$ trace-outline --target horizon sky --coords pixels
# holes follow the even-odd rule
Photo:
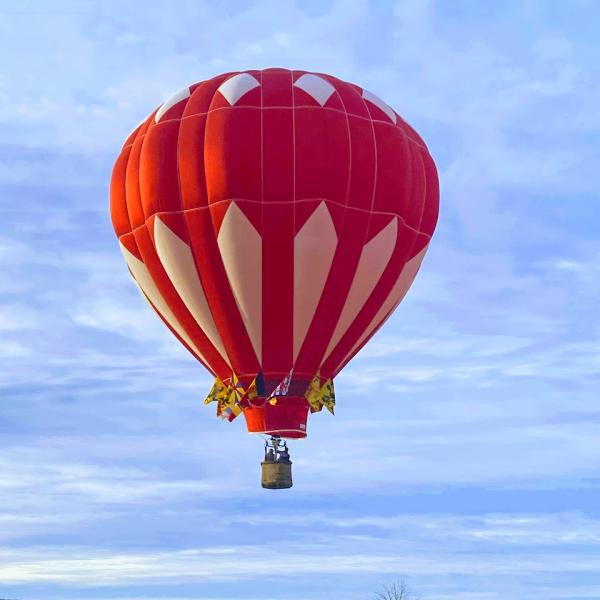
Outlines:
[[[588,0],[456,1],[279,0],[233,1],[0,0],[0,207],[0,598],[34,600],[370,600],[381,586],[403,579],[422,600],[600,600],[600,237],[598,233],[600,129],[600,4]],[[291,444],[295,487],[277,492],[260,489],[261,440],[246,434],[243,419],[222,423],[202,402],[213,380],[148,309],[127,272],[109,219],[108,188],[112,165],[127,135],[155,108],[180,88],[223,72],[276,66],[329,73],[362,86],[386,101],[422,135],[439,169],[441,201],[439,224],[420,273],[404,301],[382,329],[336,379],[336,416],[323,412],[309,417],[309,440]]]

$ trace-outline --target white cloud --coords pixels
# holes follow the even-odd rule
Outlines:
[[[336,539],[327,544],[320,541],[310,544],[289,543],[283,548],[272,544],[231,546],[210,546],[199,549],[192,548],[174,551],[150,552],[105,552],[82,547],[72,548],[47,548],[0,551],[0,576],[6,584],[56,583],[86,587],[140,583],[153,585],[166,582],[197,582],[252,580],[287,577],[297,581],[301,577],[358,575],[375,574],[393,576],[398,573],[409,572],[414,576],[451,576],[462,575],[502,577],[547,576],[558,568],[581,574],[592,573],[600,567],[600,561],[592,555],[545,552],[515,552],[511,556],[469,552],[455,553],[440,549],[428,555],[411,546],[405,549],[398,543],[388,543],[387,548],[377,548],[376,544],[353,538],[348,540]],[[366,549],[347,553],[351,544]],[[266,552],[270,560],[263,560]]]
[[[466,541],[470,542],[489,541],[495,544],[504,545],[538,546],[593,545],[600,541],[600,521],[579,513],[523,513],[471,514],[467,515],[451,514],[396,514],[381,516],[371,514],[367,508],[364,515],[338,516],[324,512],[300,512],[294,515],[294,525],[303,532],[318,525],[336,531],[335,535],[354,530],[368,531],[367,536],[374,540],[391,536],[395,539],[430,540],[438,544],[454,544]],[[231,522],[245,522],[255,525],[283,526],[290,518],[288,513],[277,512],[265,514],[237,515]]]

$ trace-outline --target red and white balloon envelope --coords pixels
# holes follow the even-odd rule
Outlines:
[[[423,140],[390,106],[369,91],[329,75],[276,68],[223,74],[183,89],[159,107],[127,138],[113,169],[110,193],[112,222],[130,272],[152,308],[188,351],[212,373],[216,381],[205,402],[216,402],[218,415],[231,420],[243,413],[249,432],[271,435],[277,445],[266,450],[274,465],[290,463],[282,439],[307,437],[307,414],[335,406],[333,379],[374,334],[404,298],[418,271],[437,223],[439,191],[436,167]]]

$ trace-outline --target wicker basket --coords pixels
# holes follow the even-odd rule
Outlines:
[[[291,488],[293,484],[292,479],[292,462],[285,462],[266,461],[261,462],[262,472],[262,487],[268,489],[284,489]]]

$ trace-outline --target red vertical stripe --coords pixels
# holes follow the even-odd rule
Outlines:
[[[263,273],[262,298],[263,340],[262,367],[266,378],[280,379],[289,372],[292,361],[293,325],[294,204],[294,140],[292,104],[292,82],[291,73],[271,70],[264,73],[262,78],[263,94],[262,126],[262,171],[263,177],[262,200]]]

